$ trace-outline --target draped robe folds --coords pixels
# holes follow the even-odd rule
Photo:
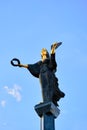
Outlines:
[[[65,94],[59,89],[58,84],[58,80],[55,75],[57,65],[55,59],[55,54],[51,54],[49,58],[44,60],[45,61],[40,61],[34,64],[28,64],[28,69],[32,75],[40,79],[42,93],[43,101],[45,102],[52,101],[55,105],[59,105],[57,103],[62,96],[63,98]]]

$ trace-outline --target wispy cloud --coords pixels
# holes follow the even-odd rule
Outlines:
[[[13,88],[9,88],[8,86],[4,86],[4,88],[8,94],[14,97],[18,102],[21,101],[22,97],[20,91],[21,91],[21,87],[17,85],[14,85]]]
[[[2,107],[5,107],[6,105],[6,101],[4,100],[3,99],[0,103]]]

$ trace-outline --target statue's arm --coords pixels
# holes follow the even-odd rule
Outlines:
[[[55,43],[51,45],[51,54],[55,54],[55,50],[63,43],[61,42],[55,42]]]
[[[21,64],[21,63],[17,66],[22,67],[23,67],[29,70],[30,73],[34,76],[38,78],[39,78],[40,68],[41,61],[38,62],[33,64]]]
[[[51,54],[55,54],[55,48],[53,43],[51,50]]]
[[[26,64],[19,64],[19,68],[20,67],[28,68],[30,66],[28,64],[24,65]]]

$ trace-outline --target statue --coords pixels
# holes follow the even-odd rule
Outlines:
[[[41,52],[41,60],[33,64],[25,64],[27,65],[21,64],[19,60],[15,58],[11,60],[11,64],[14,66],[17,66],[27,68],[31,74],[37,78],[39,78],[41,86],[42,94],[43,102],[47,102],[51,101],[52,102],[57,106],[58,106],[57,100],[58,101],[65,96],[64,92],[62,92],[59,88],[58,79],[55,74],[57,66],[57,64],[55,58],[55,52],[58,47],[63,43],[62,42],[56,43],[55,43],[51,45],[51,52],[50,56],[47,50],[48,49],[43,48]],[[17,64],[16,64],[13,62],[17,62]]]

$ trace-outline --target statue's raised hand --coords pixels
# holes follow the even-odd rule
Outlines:
[[[51,45],[51,49],[56,49],[63,43],[61,42],[55,42],[55,43]]]
[[[63,43],[61,42],[55,42],[55,43],[51,45],[51,54],[54,54],[56,49]]]

